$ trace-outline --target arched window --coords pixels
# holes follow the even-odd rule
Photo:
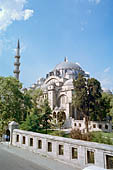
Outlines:
[[[53,118],[56,118],[56,112],[53,112]]]

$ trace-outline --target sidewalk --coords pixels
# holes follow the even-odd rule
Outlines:
[[[34,163],[49,170],[81,170],[80,168],[76,166],[72,166],[70,162],[70,166],[69,164],[62,161],[56,160],[49,157],[47,157],[44,155],[37,154],[32,152],[25,149],[19,148],[9,145],[7,144],[9,143],[0,143],[0,149],[4,150],[20,157],[26,160],[32,161]]]

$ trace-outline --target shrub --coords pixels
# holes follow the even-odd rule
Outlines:
[[[78,129],[72,129],[71,133],[70,134],[71,138],[76,139],[84,140],[87,141],[91,141],[92,139],[92,134],[90,133],[80,133],[82,132]]]
[[[70,135],[72,139],[82,139],[82,135],[80,130],[78,129],[72,129]]]

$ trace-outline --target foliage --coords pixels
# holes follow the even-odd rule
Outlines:
[[[113,133],[98,132],[95,132],[81,133],[82,132],[78,129],[72,129],[70,133],[70,137],[74,139],[78,139],[88,141],[94,142],[107,144],[112,145],[113,145]]]
[[[40,122],[42,126],[43,129],[46,129],[46,133],[47,133],[47,129],[51,128],[52,123],[51,125],[52,116],[52,112],[48,102],[48,100],[44,100],[44,104],[42,106],[42,111],[41,122]]]
[[[113,94],[110,100],[110,107],[108,115],[108,117],[109,115],[112,120],[113,123]]]
[[[40,128],[40,120],[38,115],[30,114],[32,115],[29,115],[26,120],[27,121],[25,121],[20,125],[20,129],[30,131],[37,132]]]
[[[66,116],[63,110],[61,110],[61,111],[57,113],[57,121],[58,121],[57,125],[61,130],[61,128],[63,125],[66,119]]]
[[[95,142],[102,143],[106,144],[113,145],[113,139],[111,139],[112,137],[111,138],[110,133],[100,132],[92,132],[92,140],[90,141]],[[113,135],[111,132],[112,136],[113,136]],[[108,134],[108,135],[107,136],[107,134]]]
[[[33,106],[31,114],[27,117],[26,121],[24,121],[20,127],[21,129],[35,132],[42,129],[46,129],[46,133],[47,133],[47,129],[50,129],[51,127],[51,120],[52,118],[51,113],[51,109],[47,100],[46,99],[39,110],[38,107],[34,105],[34,108]]]
[[[81,117],[85,117],[85,122],[87,133],[88,131],[88,121],[91,120],[95,121],[100,120],[101,122],[105,118],[107,114],[105,110],[104,112],[104,107],[105,103],[102,97],[101,91],[102,92],[101,86],[99,81],[93,78],[89,78],[87,79],[82,76],[84,75],[79,74],[78,77],[78,79],[74,81],[74,90],[73,101],[73,105],[76,109],[80,116],[78,119],[80,119],[81,115],[83,116]]]
[[[39,88],[38,89],[31,89],[27,91],[27,92],[30,96],[32,98],[32,101],[35,107],[39,108],[38,107],[40,107],[40,105],[42,105],[42,104],[44,101],[43,101],[43,93],[42,90]],[[37,106],[39,106],[37,107]]]
[[[72,129],[70,133],[71,138],[74,139],[82,139],[82,135],[80,130],[78,129]]]
[[[91,133],[83,133],[85,134],[81,133],[82,132],[78,129],[72,129],[70,133],[71,138],[74,139],[78,139],[87,141],[91,141],[92,137]]]
[[[86,115],[88,114],[88,109],[87,111],[88,107],[87,108],[88,100],[87,102],[88,98],[87,95],[88,97],[86,85],[86,79],[82,76],[84,75],[79,74],[78,77],[78,79],[74,81],[74,90],[73,101],[73,105],[76,107],[77,111],[83,113],[81,114]]]
[[[93,78],[89,78],[87,81],[87,86],[88,102],[88,107],[90,120],[96,121],[98,120],[102,120],[102,116],[100,114],[101,98],[102,98],[101,91],[102,91],[101,89],[100,82],[97,80]]]
[[[14,120],[19,123],[24,120],[26,118],[30,108],[32,107],[32,104],[29,95],[26,95],[28,94],[22,92],[22,85],[19,81],[12,77],[0,77],[0,125],[1,131],[4,131],[4,129],[8,124],[8,122]]]

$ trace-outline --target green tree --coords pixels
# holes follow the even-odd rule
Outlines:
[[[52,119],[52,112],[47,99],[43,101],[45,102],[44,103],[42,107],[42,111],[41,122],[40,121],[42,128],[42,129],[46,129],[46,133],[47,133],[47,129],[50,129],[52,125],[51,121]]]
[[[31,114],[32,115],[28,115],[26,119],[26,121],[25,121],[20,125],[20,129],[29,131],[38,132],[36,131],[40,130],[40,119],[39,115]]]
[[[87,94],[88,100],[88,108],[90,120],[91,120],[95,121],[99,119],[100,120],[102,120],[100,113],[101,100],[102,96],[101,93],[102,89],[101,91],[101,86],[99,81],[93,78],[89,78],[87,81],[87,92],[88,96]]]
[[[3,128],[6,124],[8,124],[9,121],[14,120],[19,123],[25,119],[27,115],[29,110],[32,106],[32,104],[30,98],[27,94],[23,93],[22,89],[22,85],[19,81],[12,77],[0,77],[0,119],[1,117],[0,121],[2,125],[4,124]]]
[[[51,121],[52,119],[52,112],[48,102],[48,100],[44,100],[44,101],[41,105],[39,109],[37,105],[33,105],[32,110],[31,108],[30,116],[29,114],[27,118],[20,126],[20,128],[24,130],[32,131],[37,132],[39,130],[46,129],[46,133],[47,133],[47,129],[50,129],[52,125]]]
[[[92,120],[97,120],[97,115],[99,115],[99,110],[102,96],[101,95],[101,89],[100,82],[97,80],[93,78],[86,79],[83,75],[79,74],[78,77],[78,79],[74,81],[74,91],[73,100],[73,104],[77,110],[77,111],[80,115],[81,113],[84,118],[85,116],[85,122],[87,133],[88,131],[88,123],[89,119]]]
[[[74,88],[73,101],[73,105],[76,109],[79,114],[82,114],[83,117],[85,117],[85,123],[87,132],[88,130],[88,121],[89,115],[88,100],[87,85],[86,79],[82,76],[84,75],[79,74],[78,77],[78,79],[76,80],[74,80]]]
[[[113,95],[111,94],[110,94],[103,92],[102,95],[101,105],[100,114],[99,113],[100,120],[105,120],[107,116],[108,117],[110,118],[111,114],[110,112],[112,108],[112,101]]]

